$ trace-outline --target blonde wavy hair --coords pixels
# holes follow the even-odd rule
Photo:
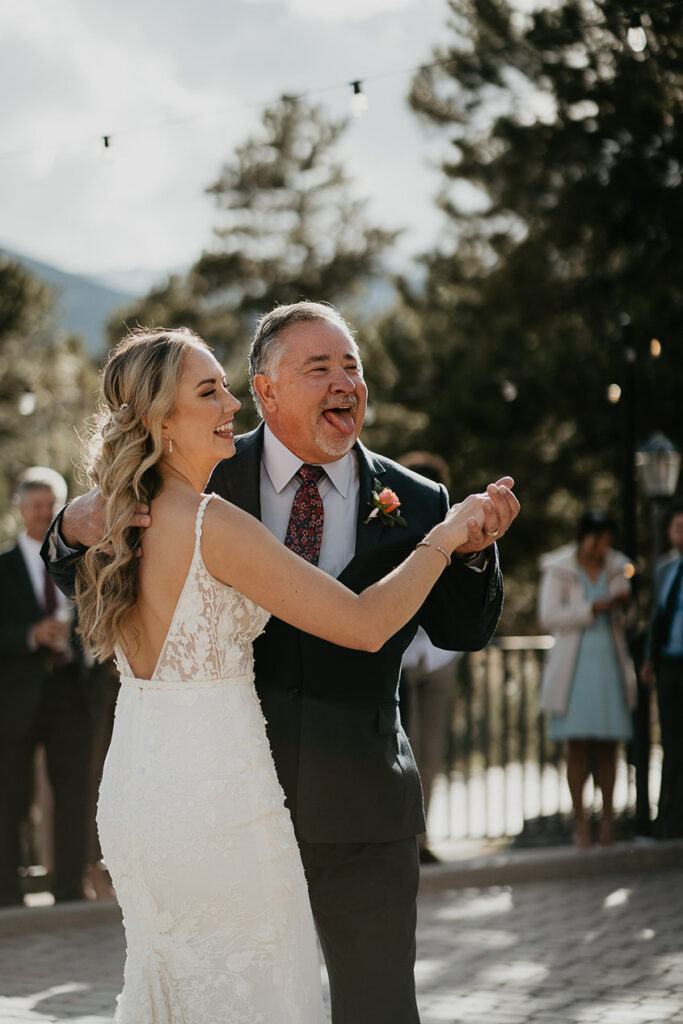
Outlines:
[[[112,655],[125,618],[137,601],[138,559],[135,554],[140,538],[140,529],[130,526],[138,502],[150,504],[160,490],[162,479],[158,464],[164,452],[162,433],[163,422],[173,411],[185,354],[193,347],[209,348],[204,341],[188,329],[143,329],[132,332],[120,342],[109,355],[102,374],[97,415],[83,454],[83,465],[91,486],[99,486],[106,499],[106,529],[101,541],[88,549],[77,564],[76,589],[80,635],[85,645],[100,661]]]

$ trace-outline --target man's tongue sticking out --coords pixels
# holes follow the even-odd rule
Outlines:
[[[348,408],[328,408],[322,413],[326,420],[342,433],[346,435],[351,435],[354,431],[355,427],[352,410]]]

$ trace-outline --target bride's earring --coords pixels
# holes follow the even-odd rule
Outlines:
[[[169,438],[169,453],[172,453],[173,451],[173,443],[172,438]]]

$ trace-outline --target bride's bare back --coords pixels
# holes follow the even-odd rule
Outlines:
[[[129,663],[136,676],[143,679],[150,679],[154,672],[191,564],[195,541],[194,524],[202,495],[185,485],[169,482],[151,505],[152,524],[143,533],[141,542],[142,552],[138,568],[138,601],[127,617],[123,633],[123,648]]]

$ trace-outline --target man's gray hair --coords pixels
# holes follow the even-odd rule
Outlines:
[[[327,321],[344,331],[356,346],[351,327],[341,314],[330,304],[322,302],[302,301],[293,304],[279,305],[261,317],[257,323],[249,352],[250,388],[258,412],[262,417],[262,406],[253,384],[254,377],[258,374],[262,374],[272,379],[275,377],[284,346],[278,343],[283,332],[291,326],[298,323],[316,321]]]
[[[54,496],[56,504],[60,507],[66,503],[68,492],[67,483],[59,473],[48,467],[34,466],[25,470],[20,476],[16,496],[17,503],[21,504],[26,495],[34,490],[45,489],[50,490]]]

